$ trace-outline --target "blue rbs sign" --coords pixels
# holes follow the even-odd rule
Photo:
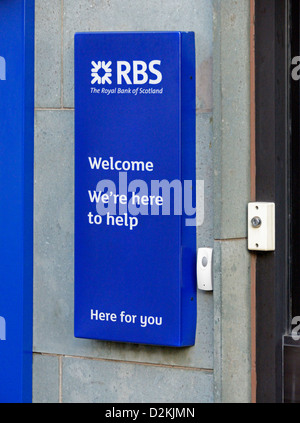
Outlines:
[[[34,0],[0,0],[0,194],[0,359],[0,402],[31,402],[32,390],[32,304],[33,196],[33,154],[34,90]]]
[[[79,33],[75,35],[75,337],[180,347],[194,345],[196,324],[196,244],[195,173],[195,52],[194,33],[167,32],[163,33]]]

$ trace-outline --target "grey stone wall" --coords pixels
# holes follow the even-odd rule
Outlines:
[[[250,255],[247,249],[247,205],[250,200],[250,29],[250,2],[246,0],[214,0],[214,47],[213,51],[214,75],[213,93],[214,103],[213,123],[214,165],[214,248],[215,257],[214,288],[214,398],[216,402],[251,402],[251,300]]]
[[[36,0],[35,133],[35,187],[34,276],[34,327],[33,402],[214,402],[213,375],[213,345],[214,309],[212,293],[198,292],[198,319],[196,343],[194,347],[178,349],[104,342],[73,338],[73,257],[74,141],[73,38],[76,31],[120,31],[171,30],[194,31],[196,36],[197,78],[197,178],[205,181],[205,221],[198,229],[198,246],[214,246],[213,219],[214,199],[213,180],[212,87],[212,69],[213,15],[212,0]]]

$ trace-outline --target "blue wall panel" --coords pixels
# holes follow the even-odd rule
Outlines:
[[[193,345],[195,341],[196,313],[196,229],[185,205],[195,192],[195,53],[194,34],[177,32],[79,33],[75,38],[75,336],[123,342],[163,345],[178,347]],[[156,189],[162,180],[172,189]],[[136,205],[137,198],[144,198],[144,204]],[[155,204],[150,205],[150,196],[155,197]]]
[[[0,7],[0,317],[0,402],[30,402],[32,395],[32,305],[33,197],[33,154],[34,90],[34,0],[0,0]]]

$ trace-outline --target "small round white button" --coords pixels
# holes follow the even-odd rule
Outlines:
[[[208,263],[208,260],[206,256],[205,255],[202,259],[202,263],[203,267],[206,267]]]

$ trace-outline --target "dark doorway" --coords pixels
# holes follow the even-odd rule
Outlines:
[[[290,171],[290,89],[289,72],[291,36],[290,32],[293,1],[287,0],[255,0],[255,58],[256,160],[256,201],[274,202],[276,210],[276,252],[261,253],[257,255],[256,268],[256,362],[257,384],[256,400],[260,403],[279,403],[284,401],[283,379],[283,343],[284,335],[288,332],[290,311],[289,307],[290,255]]]
[[[284,402],[289,403],[300,403],[300,345],[299,341],[300,303],[300,209],[300,197],[299,193],[300,185],[300,139],[299,122],[300,110],[299,106],[300,86],[300,73],[299,69],[300,59],[300,44],[299,35],[300,13],[299,1],[294,0],[290,2],[289,19],[289,28],[290,40],[289,44],[290,54],[290,67],[288,80],[290,91],[290,107],[289,112],[290,134],[290,202],[289,207],[291,219],[290,224],[290,264],[289,307],[288,326],[284,340],[284,353],[283,357],[284,363]]]

